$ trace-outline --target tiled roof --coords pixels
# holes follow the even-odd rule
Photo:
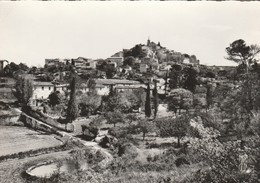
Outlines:
[[[138,84],[138,85],[124,86],[116,86],[115,89],[136,89],[141,88],[145,88],[147,87],[143,84]]]
[[[106,85],[119,84],[127,84],[131,85],[136,84],[140,84],[140,82],[138,81],[127,80],[113,79],[97,79],[95,80],[94,80],[96,84]]]

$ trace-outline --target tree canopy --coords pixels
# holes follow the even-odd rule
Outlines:
[[[169,110],[173,110],[176,114],[178,108],[179,110],[183,109],[188,110],[193,104],[193,94],[188,90],[181,88],[177,88],[179,89],[175,89],[170,92],[167,99],[168,99],[168,106]]]
[[[29,101],[33,94],[33,84],[32,79],[28,76],[27,76],[24,75],[19,77],[15,85],[14,96],[19,100],[17,101],[23,105],[28,105]]]
[[[230,44],[226,49],[227,56],[226,59],[229,60],[233,61],[239,64],[245,64],[248,68],[251,67],[252,64],[257,61],[256,55],[257,56],[260,52],[260,47],[257,45],[247,45],[245,41],[241,39],[238,39]]]
[[[68,122],[72,123],[73,120],[75,120],[78,114],[78,106],[76,100],[76,76],[72,76],[72,79],[70,85],[70,90],[71,88],[70,94],[70,98],[68,103],[67,114],[67,120]]]

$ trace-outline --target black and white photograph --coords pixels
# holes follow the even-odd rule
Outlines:
[[[254,1],[113,1],[0,1],[0,183],[260,183],[260,2]]]

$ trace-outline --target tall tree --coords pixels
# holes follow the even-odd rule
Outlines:
[[[33,84],[32,79],[28,76],[24,75],[20,77],[19,77],[15,85],[14,96],[19,100],[17,101],[23,105],[28,105],[31,97],[32,97],[33,93]]]
[[[127,57],[125,58],[123,64],[124,62],[124,66],[125,65],[133,66],[135,63],[135,58],[132,56]]]
[[[257,61],[256,58],[256,57],[260,52],[260,47],[257,45],[252,45],[248,46],[243,39],[238,39],[230,44],[230,46],[226,48],[226,52],[228,56],[225,59],[233,61],[239,64],[245,64],[247,68],[247,73],[248,71],[248,70],[252,65],[253,63]]]
[[[148,119],[151,115],[151,111],[150,96],[150,84],[148,81],[147,85],[146,94],[145,109],[145,114],[147,118],[148,116]]]
[[[174,119],[168,118],[157,119],[155,122],[156,122],[156,126],[158,127],[159,131],[159,135],[162,137],[176,137],[177,139],[177,144],[179,148],[181,146],[180,142],[183,137],[185,137],[188,132],[189,126],[189,117],[186,115],[181,115]]]
[[[157,85],[157,81],[154,81],[153,97],[154,101],[153,99],[154,103],[154,118],[156,118],[158,110],[158,94]]]
[[[119,111],[117,110],[115,111],[106,113],[105,117],[107,121],[108,124],[113,124],[114,126],[115,128],[117,123],[122,123],[124,122],[123,118],[123,114]]]
[[[240,106],[245,112],[247,116],[245,121],[247,127],[250,122],[250,119],[252,112],[253,109],[255,109],[254,102],[255,98],[255,91],[257,91],[256,86],[260,84],[258,84],[257,74],[253,72],[255,63],[258,61],[256,57],[260,52],[260,47],[257,45],[246,45],[245,41],[241,39],[239,39],[230,44],[230,46],[226,48],[227,55],[226,59],[231,60],[239,64],[240,64],[240,70],[241,74],[240,75],[241,84],[240,95],[241,93],[240,102]]]
[[[173,65],[172,64],[172,68],[170,73],[169,74],[169,86],[171,89],[175,89],[181,87],[182,87],[182,66],[177,64]]]
[[[70,85],[70,90],[71,88],[70,94],[70,98],[68,103],[67,114],[67,120],[69,123],[73,123],[71,122],[76,119],[78,114],[78,106],[76,102],[76,75],[75,73],[72,77],[72,79]]]
[[[197,74],[198,74],[196,70],[195,69],[191,67],[188,67],[183,70],[185,78],[185,80],[183,86],[184,88],[189,90],[194,93],[195,91],[196,86],[197,82]]]
[[[109,64],[108,63],[105,67],[106,77],[109,79],[113,78],[117,71],[117,70],[113,65]]]
[[[139,120],[137,125],[136,126],[137,128],[141,130],[143,138],[143,142],[145,139],[145,137],[147,133],[151,132],[155,132],[156,130],[156,126],[154,122],[152,121],[150,121],[146,119],[142,120]]]
[[[168,107],[170,111],[171,110],[175,112],[176,115],[178,108],[180,114],[181,109],[185,109],[187,111],[193,104],[193,94],[188,90],[181,88],[177,88],[179,89],[175,89],[170,92],[167,99],[168,103]]]

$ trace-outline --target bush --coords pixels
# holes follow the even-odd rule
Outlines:
[[[175,165],[178,167],[184,164],[186,164],[190,165],[190,163],[186,158],[182,157],[179,158],[175,160]]]

